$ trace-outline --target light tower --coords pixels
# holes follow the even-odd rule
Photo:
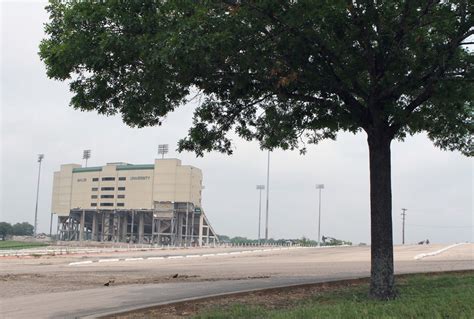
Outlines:
[[[258,185],[257,184],[256,189],[259,190],[259,210],[258,227],[258,243],[260,246],[261,238],[261,204],[262,190],[266,189],[264,185]]]
[[[269,182],[270,162],[270,151],[268,151],[267,162],[267,175],[266,202],[266,212],[265,231],[265,241],[267,244],[268,240],[268,234],[269,214]]]
[[[321,237],[320,238],[321,222],[321,193],[323,188],[324,190],[324,184],[316,184],[316,189],[320,190],[319,191],[319,209],[318,226],[318,247],[320,247]]]
[[[36,203],[35,209],[34,228],[34,234],[35,238],[37,234],[37,220],[38,206],[39,194],[39,190],[41,171],[41,167],[42,161],[44,158],[44,154],[38,154],[38,161],[39,165],[38,176],[37,186]]]
[[[91,156],[91,150],[84,150],[83,153],[83,158],[85,161],[85,166],[86,168],[88,164],[88,160]]]
[[[405,242],[405,223],[406,213],[407,209],[406,208],[402,208],[402,214],[401,212],[402,218],[402,243],[404,246]]]
[[[159,144],[158,147],[158,154],[162,156],[162,160],[163,159],[165,154],[167,154],[169,149],[169,145],[167,144]]]

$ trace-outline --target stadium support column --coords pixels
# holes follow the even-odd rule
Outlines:
[[[131,226],[130,235],[130,239],[129,243],[134,243],[134,219],[135,213],[133,210],[131,213]]]
[[[59,240],[63,240],[63,233],[62,231],[60,235],[61,216],[57,216],[57,229],[56,233],[57,239],[56,238],[57,242]]]
[[[92,228],[91,239],[92,241],[96,241],[98,240],[97,235],[98,226],[97,221],[97,213],[95,210],[92,215]]]
[[[114,210],[113,213],[113,223],[112,241],[115,242],[119,242],[119,237],[120,220],[120,216],[116,213],[118,212]]]
[[[121,242],[125,242],[127,237],[128,229],[128,214],[127,212],[123,212],[121,216],[121,233],[120,240]]]
[[[144,216],[143,212],[139,212],[139,217],[138,234],[138,241],[140,244],[143,243],[144,229]]]
[[[161,233],[162,227],[161,219],[156,219],[156,224],[157,242],[159,244],[161,244],[162,241],[161,237]],[[153,226],[155,226],[155,221],[153,221]],[[154,242],[154,237],[152,237],[153,239]],[[154,235],[153,233],[152,236]]]
[[[101,217],[102,217],[101,226],[101,232],[100,241],[103,242],[106,240],[105,233],[106,235],[106,212],[103,211]],[[108,227],[108,222],[107,225]]]
[[[80,223],[79,236],[80,237],[79,240],[82,241],[84,240],[84,236],[85,220],[85,210],[82,210],[81,215]]]
[[[201,246],[202,246],[203,229],[204,217],[203,213],[201,213],[199,217],[199,230],[198,245]]]

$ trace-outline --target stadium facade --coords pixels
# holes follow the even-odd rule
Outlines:
[[[202,171],[196,167],[184,165],[177,159],[156,159],[154,163],[137,165],[119,162],[96,167],[83,167],[77,164],[69,164],[61,165],[60,170],[54,173],[52,201],[52,212],[58,216],[58,232],[59,240],[67,240],[140,243],[179,246],[185,245],[202,246],[216,243],[218,239],[202,207]]]

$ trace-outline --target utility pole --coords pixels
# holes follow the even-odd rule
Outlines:
[[[269,178],[270,160],[270,151],[268,151],[267,166],[267,176],[266,203],[266,215],[265,234],[265,243],[268,243],[268,228],[269,210]]]
[[[403,211],[401,215],[402,215],[402,243],[404,246],[405,242],[405,221],[406,213],[407,209],[406,208],[402,208],[402,212]]]
[[[42,161],[44,157],[44,154],[38,154],[38,161],[39,165],[38,176],[37,186],[36,203],[35,210],[34,229],[34,237],[36,237],[37,233],[37,218],[38,208],[39,190],[40,183],[41,167]]]

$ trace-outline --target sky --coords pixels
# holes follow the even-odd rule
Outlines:
[[[82,163],[82,150],[92,149],[89,166],[104,165],[108,162],[152,163],[157,156],[157,144],[170,144],[169,157],[181,159],[183,164],[195,166],[203,170],[203,208],[217,233],[232,236],[257,237],[258,223],[258,192],[255,185],[266,183],[267,152],[259,149],[258,143],[236,139],[234,154],[230,156],[210,152],[200,159],[192,153],[179,153],[175,152],[177,140],[185,136],[192,121],[193,104],[184,105],[177,111],[169,115],[162,126],[139,129],[127,127],[119,117],[106,117],[93,112],[86,113],[69,108],[70,95],[68,84],[47,79],[44,66],[38,56],[38,44],[44,36],[43,26],[48,17],[44,9],[45,2],[3,1],[1,5],[1,68],[1,133],[0,220],[12,223],[27,221],[33,224],[34,218],[38,172],[37,153],[45,154],[41,172],[38,213],[38,232],[49,232],[53,172],[65,163]],[[325,141],[317,145],[310,145],[307,154],[302,156],[298,152],[275,150],[270,154],[269,235],[274,238],[317,238],[318,195],[315,185],[323,183],[321,229],[323,235],[351,241],[356,244],[370,242],[368,153],[365,133],[355,134],[340,134],[336,141]],[[392,144],[392,173],[394,244],[401,244],[401,208],[407,208],[406,229],[406,243],[414,243],[426,239],[439,243],[473,241],[473,161],[457,152],[448,152],[437,149],[425,135],[417,135]],[[265,193],[261,205],[264,212]]]

